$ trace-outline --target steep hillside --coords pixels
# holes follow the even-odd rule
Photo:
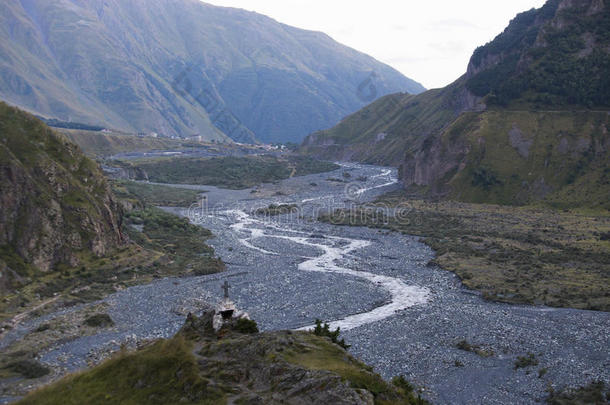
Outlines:
[[[208,139],[226,140],[228,136],[237,141],[252,142],[255,137],[263,141],[300,141],[307,133],[333,125],[341,118],[380,96],[396,91],[421,92],[423,87],[374,59],[337,43],[324,34],[292,28],[261,15],[241,10],[211,6],[196,0],[93,0],[84,2],[45,0],[8,1],[0,10],[0,98],[45,117],[105,126],[130,132],[156,132],[168,135],[189,136],[199,134]],[[373,87],[365,81],[373,75]]]
[[[0,102],[0,182],[2,189],[0,196],[0,293],[11,290],[28,279],[55,270],[58,264],[74,266],[79,263],[78,252],[85,250],[92,252],[96,256],[104,256],[126,242],[121,230],[121,210],[96,163],[89,159],[73,144],[47,127],[35,117]]]
[[[65,404],[68,397],[68,403],[77,404],[85,403],[108,404],[124,403],[135,404],[246,404],[398,404],[427,404],[428,402],[415,397],[412,386],[403,378],[395,378],[392,384],[385,381],[369,367],[354,358],[338,345],[325,338],[306,332],[284,331],[257,333],[255,322],[242,320],[225,324],[216,334],[212,328],[212,311],[199,318],[189,315],[183,328],[173,339],[156,341],[135,353],[121,353],[101,365],[83,373],[67,377],[26,397],[20,404]]]
[[[610,139],[608,132],[610,105],[608,81],[610,74],[610,10],[600,0],[550,0],[541,8],[519,14],[495,40],[476,50],[469,64],[467,73],[450,86],[415,96],[396,94],[379,100],[347,118],[334,128],[310,135],[303,143],[302,151],[325,156],[401,166],[400,172],[408,191],[429,196],[448,196],[466,201],[523,204],[543,199],[556,206],[567,207],[574,206],[607,207],[610,190]]]

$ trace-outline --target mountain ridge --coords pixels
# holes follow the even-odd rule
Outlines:
[[[447,87],[412,96],[397,94],[380,99],[343,120],[336,127],[309,135],[302,144],[301,151],[325,157],[399,166],[399,172],[408,194],[437,198],[451,198],[465,201],[523,205],[543,200],[557,207],[585,206],[609,209],[603,190],[610,192],[608,165],[610,158],[608,80],[610,74],[610,12],[602,0],[550,0],[543,7],[519,14],[499,36],[475,51],[463,76]],[[594,198],[588,199],[583,190],[591,191]]]
[[[0,14],[4,29],[0,29],[0,97],[10,103],[44,117],[104,126],[129,132],[156,132],[166,135],[194,136],[225,141],[253,142],[258,138],[263,142],[299,141],[311,131],[328,127],[373,99],[359,99],[358,86],[375,71],[375,96],[400,90],[419,92],[425,90],[422,86],[369,56],[339,44],[324,34],[290,27],[260,14],[215,6],[193,0],[155,0],[151,1],[95,0],[85,3],[43,0],[26,0],[9,4]]]

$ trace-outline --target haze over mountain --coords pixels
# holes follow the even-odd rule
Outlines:
[[[46,117],[98,125],[134,132],[155,132],[165,135],[191,136],[200,134],[206,139],[226,140],[228,136],[238,141],[253,142],[255,138],[267,142],[299,141],[308,133],[330,126],[375,98],[395,91],[422,92],[423,87],[390,67],[354,50],[339,44],[324,34],[293,28],[256,13],[208,5],[195,0],[92,0],[88,1],[50,0],[23,0],[6,2],[0,11],[0,96],[5,101]]]
[[[344,120],[334,128],[309,135],[301,150],[321,156],[400,166],[402,178],[408,191],[429,196],[445,196],[473,202],[524,204],[543,199],[557,206],[608,206],[607,197],[610,192],[610,138],[608,134],[610,118],[610,10],[602,0],[549,0],[543,7],[519,14],[502,33],[489,43],[474,52],[465,75],[449,86],[417,95],[396,94],[382,98]]]

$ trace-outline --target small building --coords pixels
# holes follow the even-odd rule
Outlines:
[[[213,327],[216,332],[220,330],[225,323],[229,323],[241,319],[250,319],[248,313],[238,310],[234,302],[229,297],[229,288],[231,287],[227,281],[221,286],[224,291],[224,297],[218,304],[215,309],[213,319]]]

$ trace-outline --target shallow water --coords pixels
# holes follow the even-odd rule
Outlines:
[[[347,164],[337,172],[294,178],[261,188],[258,193],[196,186],[206,190],[206,200],[190,209],[167,209],[182,215],[187,215],[213,231],[216,236],[211,243],[227,265],[227,273],[184,279],[165,279],[116,293],[105,300],[110,306],[109,313],[117,325],[113,330],[68,342],[44,354],[43,360],[72,370],[84,367],[89,356],[104,347],[118,348],[122,341],[172,336],[183,323],[185,308],[199,300],[215,303],[221,296],[220,286],[226,278],[231,284],[231,295],[240,309],[247,311],[263,330],[296,329],[310,326],[316,318],[329,321],[343,330],[351,352],[370,364],[386,378],[401,374],[425,389],[424,395],[437,403],[467,404],[478,403],[518,404],[533,403],[545,397],[547,386],[582,385],[593,380],[609,381],[610,359],[610,313],[521,306],[486,302],[475,293],[464,289],[454,274],[427,265],[434,253],[417,238],[368,228],[334,226],[313,220],[320,212],[368,200],[397,186],[395,169]],[[256,208],[265,207],[271,203],[298,203],[301,207],[298,213],[269,218],[251,214]],[[494,355],[486,358],[456,349],[455,344],[463,339],[494,351]],[[540,363],[536,368],[514,370],[516,356],[535,353]],[[40,322],[32,321],[21,326],[15,337]],[[344,171],[351,174],[345,183],[327,181],[341,177]],[[543,378],[537,378],[541,367],[549,370]],[[366,181],[348,182],[366,176]]]

